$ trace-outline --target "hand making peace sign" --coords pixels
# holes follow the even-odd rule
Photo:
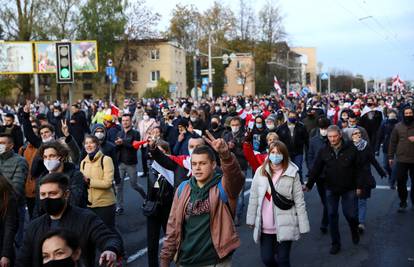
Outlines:
[[[218,152],[220,156],[222,156],[226,158],[230,156],[230,153],[229,148],[227,144],[224,139],[221,138],[217,139],[208,131],[206,131],[206,136],[204,136],[204,140],[217,152]]]
[[[62,134],[66,137],[68,137],[70,135],[69,130],[69,128],[67,124],[67,120],[63,119],[61,121],[61,128]]]

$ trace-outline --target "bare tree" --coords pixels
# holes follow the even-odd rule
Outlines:
[[[260,11],[259,13],[261,36],[262,34],[262,40],[266,42],[270,46],[278,41],[282,40],[286,35],[283,25],[283,19],[281,15],[281,10],[279,6],[277,6],[270,2],[267,2]]]
[[[239,3],[239,11],[237,19],[237,37],[244,41],[253,39],[256,34],[256,16],[250,0],[240,0]]]

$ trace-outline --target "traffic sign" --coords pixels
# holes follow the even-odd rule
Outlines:
[[[209,84],[209,80],[208,77],[203,77],[202,80],[202,84],[207,85]]]
[[[169,92],[171,93],[175,93],[177,89],[177,88],[176,84],[170,84],[169,87]]]
[[[118,83],[118,79],[117,76],[113,75],[115,76],[112,76],[112,84],[117,84]]]
[[[203,93],[207,91],[207,84],[202,84],[201,88]]]
[[[208,75],[208,69],[201,69],[201,75],[206,76],[204,75]],[[215,72],[215,70],[213,67],[212,69],[212,73],[214,76]]]
[[[106,67],[106,76],[110,77],[114,77],[115,75],[115,67],[109,66],[110,67]]]
[[[329,74],[325,72],[326,73],[321,73],[320,79],[323,80],[328,80],[329,78]]]

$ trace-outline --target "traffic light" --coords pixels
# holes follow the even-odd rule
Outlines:
[[[74,81],[74,75],[72,63],[72,58],[71,43],[69,42],[57,42],[56,45],[56,56],[57,70],[56,75],[58,84],[65,83],[73,83]]]

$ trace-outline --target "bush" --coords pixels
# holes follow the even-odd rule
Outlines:
[[[163,97],[168,98],[169,96],[169,87],[170,83],[164,79],[162,77],[158,82],[156,87],[152,88],[148,88],[144,93],[143,97],[146,98],[156,98]]]

